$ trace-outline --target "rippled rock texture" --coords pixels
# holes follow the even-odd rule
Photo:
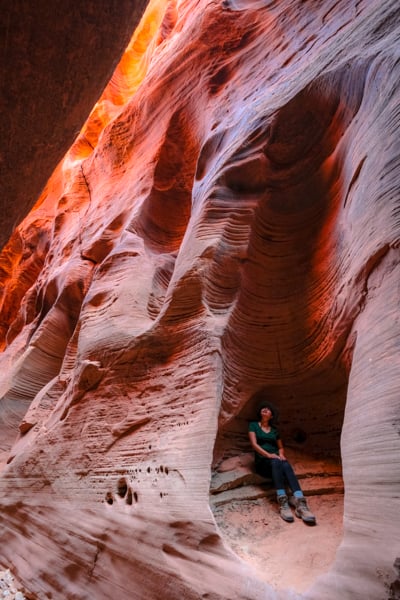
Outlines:
[[[322,459],[342,461],[345,492],[343,539],[330,570],[300,597],[319,600],[390,598],[394,594],[399,543],[399,275],[399,75],[398,45],[400,15],[397,2],[268,2],[236,0],[171,2],[151,7],[153,30],[146,21],[77,141],[53,175],[36,206],[13,235],[2,254],[1,448],[4,464],[1,479],[1,563],[12,565],[19,578],[38,598],[107,598],[117,592],[122,597],[251,600],[298,597],[295,592],[275,590],[224,544],[209,507],[210,474],[223,462],[249,452],[246,427],[263,393],[281,406],[283,435],[289,448]],[[128,62],[138,77],[131,83]]]

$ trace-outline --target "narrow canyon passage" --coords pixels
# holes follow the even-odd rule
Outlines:
[[[68,152],[48,180],[33,209],[16,228],[0,255],[0,564],[9,567],[36,600],[100,600],[111,598],[184,600],[388,600],[396,588],[399,530],[399,261],[400,219],[398,188],[400,165],[398,148],[400,63],[398,59],[399,13],[396,0],[304,2],[244,0],[153,0],[106,89]],[[263,397],[280,407],[280,432],[319,524],[311,529],[299,520],[287,525],[279,517],[270,482],[256,477],[246,429]]]

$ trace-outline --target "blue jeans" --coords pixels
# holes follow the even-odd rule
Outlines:
[[[279,459],[271,459],[257,455],[256,456],[255,465],[257,473],[268,478],[272,478],[275,489],[285,489],[287,484],[288,484],[292,492],[299,491],[301,490],[298,480],[289,461],[283,461]]]

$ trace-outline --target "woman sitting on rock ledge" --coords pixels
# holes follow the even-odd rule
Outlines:
[[[276,427],[278,414],[276,409],[272,404],[265,402],[259,407],[258,421],[252,421],[249,425],[249,437],[251,445],[255,452],[255,466],[256,472],[264,477],[272,478],[276,493],[282,519],[288,522],[294,521],[290,505],[294,506],[296,516],[302,519],[305,523],[314,525],[316,521],[315,517],[310,511],[296,476],[291,465],[286,459],[282,442],[278,431]],[[285,487],[288,483],[293,495],[288,499]]]

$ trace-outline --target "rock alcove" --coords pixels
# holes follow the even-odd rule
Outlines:
[[[338,244],[340,233],[346,143],[338,144],[358,111],[364,89],[366,66],[359,62],[351,77],[349,67],[319,80],[300,93],[251,136],[227,166],[214,193],[217,200],[227,185],[238,206],[246,209],[226,227],[221,245],[231,243],[240,230],[247,230],[248,244],[236,264],[219,259],[209,285],[219,303],[212,310],[230,312],[222,339],[225,377],[219,428],[214,453],[214,471],[211,488],[211,505],[224,537],[240,555],[253,562],[265,579],[278,585],[299,585],[302,591],[333,562],[342,534],[343,492],[340,441],[354,337],[349,335],[351,324],[335,324],[331,313],[337,310],[335,289],[340,283]],[[257,405],[262,398],[267,398],[283,410],[282,434],[308,496],[328,495],[322,507],[328,526],[320,525],[318,540],[330,539],[331,544],[325,544],[327,556],[315,550],[320,545],[315,534],[285,533],[274,521],[270,485],[255,475],[247,435],[247,425],[257,412]],[[254,393],[255,382],[262,382],[264,389]],[[289,568],[282,568],[282,559],[289,561]],[[268,503],[258,501],[260,497],[269,497]],[[302,550],[297,559],[298,543]],[[306,240],[299,240],[306,230]]]
[[[320,575],[327,572],[333,563],[343,535],[343,499],[344,487],[340,454],[340,415],[335,411],[342,402],[346,391],[345,384],[340,391],[320,393],[295,387],[295,391],[266,389],[254,396],[237,417],[228,422],[220,431],[217,442],[215,463],[211,478],[210,505],[215,519],[224,540],[239,556],[253,567],[261,578],[278,589],[291,588],[302,593],[311,586]],[[265,397],[279,398],[279,406],[292,406],[281,420],[281,429],[287,455],[293,466],[318,521],[317,527],[311,529],[299,521],[289,525],[280,520],[271,481],[255,474],[253,454],[247,440],[247,427],[249,420],[253,420],[259,403]],[[291,411],[298,415],[302,415],[304,408],[313,404],[313,399],[316,404],[331,403],[331,412],[326,404],[325,409],[303,415],[301,427],[296,427]],[[309,437],[315,441],[308,444]],[[322,445],[325,437],[327,445]]]

